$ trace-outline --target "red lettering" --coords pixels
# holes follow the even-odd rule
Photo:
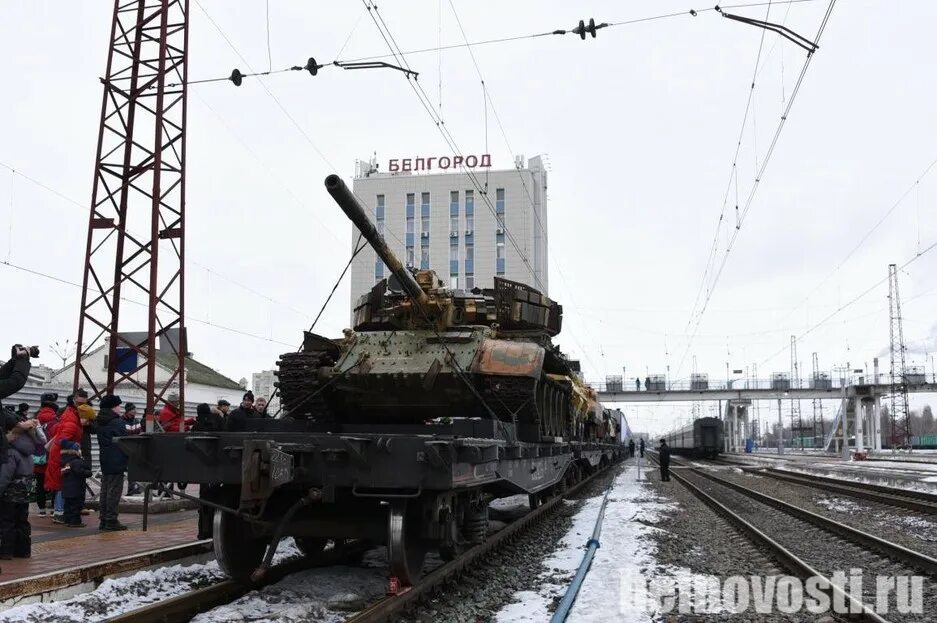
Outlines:
[[[466,165],[467,167],[472,168],[476,167],[478,163],[478,159],[475,155],[471,155],[467,157],[466,161]]]
[[[447,156],[445,157],[440,157],[438,163],[440,168],[445,169],[446,169],[450,168],[451,164],[451,159]]]
[[[412,159],[403,159],[402,162],[402,171],[412,171]]]
[[[414,169],[415,171],[424,170],[425,168],[425,159],[421,157],[419,157],[415,159]]]
[[[432,168],[432,164],[433,160],[436,160],[436,157],[430,157],[426,159],[427,163],[427,170],[431,170]]]
[[[491,158],[490,154],[483,154],[481,158],[480,166],[483,167],[491,167]]]
[[[455,156],[453,157],[452,166],[455,168],[459,167],[463,162],[463,157],[461,156]]]
[[[388,171],[392,172],[396,172],[400,170],[399,166],[399,162],[398,159],[393,159],[389,161]]]

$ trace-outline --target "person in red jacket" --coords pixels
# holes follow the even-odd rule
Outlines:
[[[174,393],[169,395],[165,403],[158,416],[158,421],[163,432],[186,432],[193,424],[195,420],[192,418],[184,418],[178,406],[179,400],[179,395]]]
[[[57,405],[58,395],[54,392],[42,393],[40,399],[41,405],[36,418],[47,440],[53,438],[57,417],[58,403]],[[48,459],[48,451],[44,450],[42,454],[34,454],[34,472],[36,484],[35,490],[39,516],[46,516],[46,491],[44,486],[46,467]]]
[[[57,523],[64,523],[60,510],[60,501],[62,488],[61,463],[61,440],[68,440],[80,445],[83,437],[83,428],[76,405],[87,402],[88,394],[84,389],[78,389],[74,395],[74,404],[67,407],[62,414],[58,424],[55,428],[55,436],[50,446],[45,479],[45,487],[46,491],[54,492],[56,497],[53,521]]]

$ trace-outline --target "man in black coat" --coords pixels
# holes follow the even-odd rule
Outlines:
[[[662,481],[666,482],[670,480],[669,471],[671,450],[665,439],[660,439],[660,446],[658,450],[659,454],[659,462]]]
[[[628,447],[629,451],[629,458],[634,458],[635,452],[635,444],[633,439],[629,439]]]
[[[126,530],[127,526],[121,524],[118,520],[119,505],[123,491],[124,475],[127,468],[127,456],[117,444],[116,439],[127,435],[126,422],[119,412],[122,401],[119,396],[107,395],[101,399],[99,412],[95,421],[99,446],[100,464],[102,479],[100,497],[100,519],[99,530],[112,531]]]
[[[640,440],[639,445],[640,457],[642,458],[644,457],[645,447],[645,442],[643,436]]]
[[[207,403],[198,404],[196,411],[197,415],[192,431],[210,433],[225,431],[225,420],[221,411],[214,409]],[[206,505],[199,505],[198,528],[197,539],[212,539],[214,509]],[[199,498],[211,502],[217,501],[218,485],[204,484],[199,484]]]
[[[226,427],[228,431],[237,432],[242,432],[247,430],[247,420],[263,417],[254,409],[254,396],[252,391],[248,391],[244,394],[240,406],[236,409],[230,412],[226,420]]]

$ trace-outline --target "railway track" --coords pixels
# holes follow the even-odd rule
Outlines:
[[[832,572],[860,566],[871,575],[912,576],[923,572],[932,579],[937,577],[937,560],[910,549],[840,523],[696,468],[671,471],[671,476],[737,528],[759,547],[770,552],[772,556],[801,578],[820,577],[829,582]],[[868,604],[874,597],[867,582],[863,584],[863,590],[856,595],[830,584],[831,591],[853,607],[861,619],[881,623],[889,620],[876,613]],[[936,605],[925,596],[925,612],[933,612]],[[922,619],[901,615],[892,621],[917,621]],[[933,585],[929,585],[924,594],[934,601]]]
[[[472,548],[427,574],[416,584],[394,595],[389,595],[348,618],[346,623],[373,623],[386,620],[411,608],[457,576],[470,566],[477,563],[489,553],[551,514],[566,497],[580,491],[614,466],[599,470],[546,501],[530,512],[492,535],[484,542]],[[292,574],[311,568],[334,565],[361,555],[361,550],[349,551],[326,551],[319,557],[298,559],[272,567],[261,581],[255,582],[228,580],[109,618],[110,623],[173,623],[187,621],[198,614],[229,603],[249,592],[277,582]]]
[[[928,514],[937,515],[937,495],[923,492],[902,489],[881,485],[844,481],[839,479],[815,475],[800,474],[774,468],[759,469],[757,473],[782,481],[835,493],[868,500],[891,506],[898,507]]]

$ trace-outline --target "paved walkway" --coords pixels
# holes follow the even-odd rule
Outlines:
[[[94,512],[82,518],[88,527],[82,528],[70,528],[52,523],[51,517],[40,517],[34,513],[29,516],[33,535],[32,558],[0,561],[0,583],[60,571],[68,568],[77,567],[196,541],[197,527],[197,511],[181,511],[173,513],[150,515],[147,532],[142,532],[142,515],[122,514],[120,520],[131,528],[127,531],[117,532],[101,532],[97,529],[99,516]]]

